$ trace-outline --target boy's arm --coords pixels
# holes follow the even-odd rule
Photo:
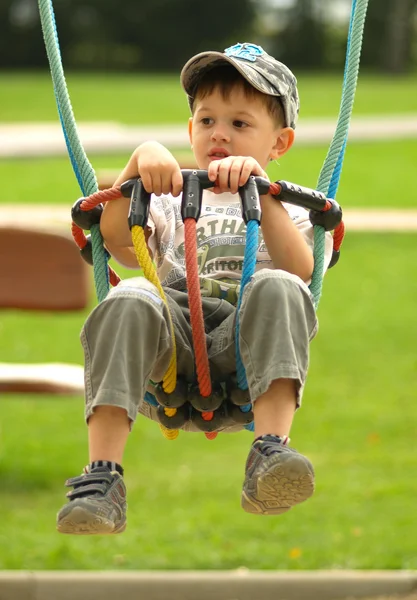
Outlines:
[[[170,193],[176,197],[182,189],[182,176],[178,163],[167,149],[157,142],[145,142],[134,151],[129,161],[113,185],[119,185],[129,179],[141,176],[146,191],[157,195]],[[138,268],[138,264],[134,250],[131,233],[128,224],[128,216],[130,204],[130,198],[121,198],[116,200],[107,202],[104,208],[100,223],[100,227],[106,248],[115,259],[123,265],[129,268]],[[151,232],[149,228],[145,233],[147,241]]]
[[[314,269],[314,259],[311,250],[303,236],[288,214],[287,210],[283,206],[269,194],[260,197],[261,203],[262,216],[261,227],[264,239],[267,249],[275,268],[284,270],[299,276],[302,280],[306,282],[310,280]]]

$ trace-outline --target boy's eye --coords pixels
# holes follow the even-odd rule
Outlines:
[[[205,117],[201,119],[201,123],[204,125],[211,125],[213,123],[213,119],[209,117]]]
[[[247,127],[247,123],[243,122],[245,121],[238,120],[234,120],[233,123],[234,127],[240,128],[244,128]]]

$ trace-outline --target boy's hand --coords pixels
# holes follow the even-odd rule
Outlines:
[[[252,157],[236,156],[230,156],[223,159],[213,160],[208,167],[208,176],[211,181],[216,182],[213,188],[213,192],[219,194],[225,192],[237,193],[239,187],[243,186],[251,175],[256,175],[261,176],[269,180],[268,176],[256,160]]]
[[[146,142],[137,149],[137,167],[145,189],[149,193],[153,193],[158,196],[162,194],[171,194],[175,197],[181,193],[183,185],[183,179],[179,165],[172,154],[163,146],[156,142]]]

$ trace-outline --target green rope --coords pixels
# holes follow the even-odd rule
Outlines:
[[[334,135],[318,179],[317,189],[327,195],[332,175],[337,163],[344,144],[346,143],[353,106],[358,77],[365,19],[368,4],[368,0],[356,0],[351,26],[351,34],[346,63],[345,78],[338,121]],[[325,233],[324,228],[320,226],[314,226],[314,255],[315,263],[310,290],[313,295],[316,309],[321,296],[324,265]]]
[[[80,186],[84,195],[87,196],[99,190],[94,170],[89,162],[79,137],[65,79],[56,29],[54,14],[51,0],[38,0],[42,30],[54,88],[60,118],[68,148],[76,174],[80,176]],[[91,232],[93,252],[94,275],[97,295],[99,302],[105,298],[109,289],[107,257],[99,227],[94,227]]]

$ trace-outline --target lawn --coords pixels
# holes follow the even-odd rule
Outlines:
[[[380,207],[417,208],[414,171],[417,152],[417,139],[416,140],[390,141],[388,150],[385,143],[353,143],[348,145],[337,199],[343,208],[354,207],[368,208]],[[0,161],[0,179],[2,183],[2,191],[0,203],[42,203],[67,205],[69,209],[80,194],[79,187],[67,157],[45,159],[5,160]],[[328,147],[294,147],[287,155],[282,158],[279,165],[271,164],[269,173],[272,180],[284,179],[314,188]],[[110,169],[121,170],[129,158],[128,154],[111,156],[89,156],[90,161],[97,173]]]
[[[239,509],[239,496],[250,433],[224,435],[209,443],[202,434],[182,434],[176,442],[165,441],[154,423],[139,421],[129,441],[125,462],[129,499],[129,525],[126,533],[117,537],[75,538],[58,535],[54,529],[55,512],[64,501],[63,480],[79,471],[88,458],[82,399],[36,398],[2,396],[0,456],[2,530],[0,534],[0,569],[225,569],[243,566],[255,569],[316,569],[335,568],[380,569],[417,569],[415,509],[417,455],[414,450],[417,431],[415,401],[416,390],[415,299],[417,292],[417,248],[413,234],[349,234],[339,265],[327,274],[319,311],[321,330],[312,345],[311,369],[303,408],[297,415],[292,433],[293,445],[312,458],[317,472],[317,491],[312,500],[280,517],[265,518],[248,515]],[[78,335],[85,314],[41,317],[12,311],[2,313],[0,360],[81,360]]]
[[[124,123],[174,123],[181,122],[188,118],[188,106],[177,75],[158,76],[103,74],[78,74],[66,73],[66,79],[76,119],[80,121],[118,121]],[[1,100],[0,121],[57,121],[57,114],[50,73],[0,73],[0,94]],[[416,111],[417,75],[392,78],[361,73],[355,100],[354,115],[369,114],[410,113]],[[332,75],[298,73],[299,90],[301,101],[301,116],[306,118],[321,117],[336,117],[339,109],[343,76],[342,72]]]
[[[165,76],[74,74],[66,74],[77,121],[92,121],[109,120],[130,123],[175,123],[188,121],[188,109],[176,75]],[[366,143],[350,142],[347,150],[338,200],[343,207],[415,207],[416,199],[413,175],[417,150],[417,140]],[[0,160],[0,176],[3,186],[0,202],[32,202],[72,204],[80,193],[68,157],[42,159]],[[15,121],[58,121],[52,85],[48,73],[4,73],[0,74],[0,122]],[[411,113],[416,111],[417,76],[392,78],[362,74],[359,81],[353,115]],[[299,80],[302,108],[301,115],[307,118],[330,117],[336,119],[340,104],[341,75],[301,74]],[[282,178],[314,188],[329,146],[305,147],[296,145],[277,165],[273,164],[269,170],[272,179]],[[120,169],[128,159],[127,153],[111,156],[88,156],[97,173],[103,169]],[[397,102],[382,102],[382,98],[395,97]]]
[[[348,231],[339,264],[327,274],[319,310],[320,332],[312,346],[311,367],[303,408],[297,415],[292,433],[293,445],[312,459],[317,471],[317,491],[312,500],[280,517],[263,518],[245,514],[238,505],[250,434],[224,435],[209,443],[202,434],[182,434],[176,442],[165,441],[155,424],[140,419],[129,440],[125,463],[129,500],[128,530],[121,536],[93,538],[66,537],[55,533],[55,514],[65,500],[64,479],[80,472],[88,457],[82,398],[1,396],[0,459],[2,527],[0,533],[0,569],[225,569],[243,566],[255,569],[417,569],[415,508],[417,455],[414,448],[417,431],[415,402],[417,361],[415,338],[415,298],[417,294],[417,246],[413,234],[361,234]],[[189,115],[176,77],[69,75],[67,76],[77,120],[119,120],[127,123],[180,122]],[[343,207],[416,207],[414,171],[417,141],[349,144],[338,199]],[[82,351],[77,337],[88,310],[69,315],[37,314],[9,311],[0,312],[0,361],[22,362],[61,361],[82,363]],[[0,170],[3,189],[0,202],[43,203],[71,206],[80,193],[67,158],[1,161]],[[0,80],[0,121],[58,121],[49,75],[1,75]],[[380,114],[416,111],[417,78],[388,79],[364,76],[360,79],[354,114]],[[310,76],[299,76],[304,117],[336,117],[339,108],[341,76]],[[295,147],[278,165],[271,165],[271,178],[283,178],[314,187],[328,147]],[[121,169],[128,156],[89,156],[95,169]]]

